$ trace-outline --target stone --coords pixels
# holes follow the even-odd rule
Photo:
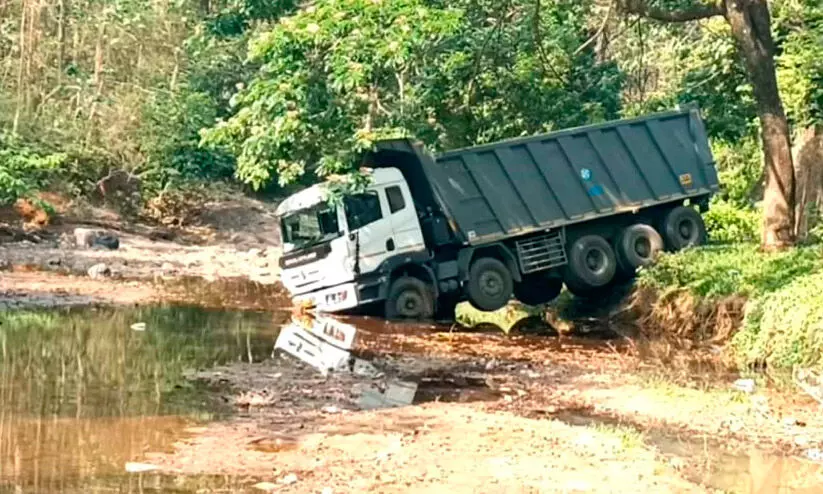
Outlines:
[[[59,257],[50,257],[50,258],[46,260],[46,266],[51,268],[55,268],[61,266],[62,264],[62,259]]]
[[[108,234],[104,234],[100,235],[93,239],[92,246],[100,246],[112,250],[118,249],[120,244],[118,236]]]
[[[9,261],[5,259],[0,259],[0,271],[10,271],[12,268],[12,263]]]
[[[111,276],[111,270],[108,265],[104,263],[96,264],[89,268],[87,272],[89,277],[93,279],[99,279]]]
[[[82,228],[75,228],[74,233],[75,244],[77,247],[86,248],[93,246],[96,238],[105,234],[104,232],[98,229]]]

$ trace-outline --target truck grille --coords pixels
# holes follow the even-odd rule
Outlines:
[[[518,256],[521,270],[524,274],[539,271],[566,264],[567,261],[565,249],[563,243],[563,235],[561,230],[557,230],[547,234],[520,240],[516,242]]]

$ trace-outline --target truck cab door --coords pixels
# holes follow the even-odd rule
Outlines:
[[[392,241],[394,248],[392,253],[397,254],[425,250],[425,245],[419,219],[408,187],[404,182],[385,186],[383,193],[385,194],[387,210],[391,218],[393,233]]]
[[[378,190],[369,190],[363,193],[351,195],[344,198],[344,211],[349,239],[349,252],[351,259],[356,259],[359,272],[365,274],[373,271],[388,257],[393,254],[388,248],[392,246],[389,240],[393,237],[392,220],[385,213],[384,200]]]

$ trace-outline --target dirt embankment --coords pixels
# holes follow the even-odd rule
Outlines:
[[[235,303],[260,307],[263,302],[254,302],[250,289],[262,295],[281,294],[277,286],[279,233],[272,205],[244,198],[209,205],[185,228],[172,229],[128,223],[108,211],[96,210],[84,216],[69,212],[47,225],[32,231],[23,228],[23,219],[5,216],[6,223],[0,224],[0,307],[79,305],[91,303],[151,303],[163,300],[209,299],[207,303],[226,306]],[[117,238],[117,249],[102,245],[89,245],[84,242],[89,233]]]

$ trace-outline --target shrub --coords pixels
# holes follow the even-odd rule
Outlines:
[[[0,136],[0,205],[13,203],[19,198],[29,196],[45,185],[50,177],[50,173],[58,168],[65,160],[65,156],[61,154],[54,154],[38,152],[21,143],[17,139]]]
[[[818,272],[799,277],[785,286],[749,301],[742,329],[733,338],[733,348],[741,363],[746,364],[764,363],[771,367],[791,367],[795,365],[816,366],[823,364],[823,272]]]
[[[756,296],[776,290],[790,283],[798,276],[819,271],[823,265],[823,249],[820,245],[797,248],[785,252],[770,254],[762,253],[756,244],[736,244],[711,246],[683,251],[675,254],[664,254],[653,267],[640,273],[639,284],[660,290],[675,289],[684,289],[699,297],[714,298],[731,295]]]
[[[710,209],[704,216],[705,221],[710,241],[721,243],[729,243],[752,242],[756,241],[760,238],[761,226],[761,212],[757,209],[737,207],[723,199],[713,201]]]

